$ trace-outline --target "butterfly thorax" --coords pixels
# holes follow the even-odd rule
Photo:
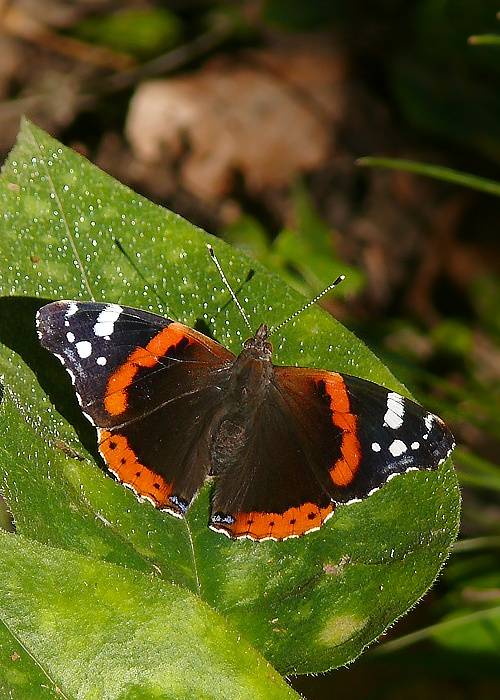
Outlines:
[[[246,413],[252,407],[256,408],[266,395],[273,375],[272,354],[272,345],[267,341],[268,331],[267,326],[262,324],[257,331],[254,336],[244,342],[242,350],[235,360],[232,367],[231,378],[228,389],[228,402],[235,401],[237,408],[243,408]]]
[[[245,341],[241,352],[234,361],[226,392],[224,410],[212,436],[211,451],[212,474],[219,473],[238,461],[241,452],[247,450],[247,443],[251,438],[253,427],[262,405],[266,400],[273,377],[272,346],[267,340],[268,329],[263,324],[253,337]]]

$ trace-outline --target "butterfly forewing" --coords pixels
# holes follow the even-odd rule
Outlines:
[[[358,378],[338,373],[289,367],[275,367],[276,379],[295,414],[303,444],[315,457],[315,468],[319,478],[328,475],[328,492],[335,503],[340,504],[362,499],[379,488],[394,476],[412,470],[435,470],[450,454],[454,446],[453,437],[441,420],[414,402],[377,384]],[[316,425],[321,426],[321,434],[313,437],[312,415],[321,416]],[[329,427],[324,427],[324,418],[327,414]]]
[[[222,383],[225,369],[235,357],[214,341],[181,324],[154,314],[112,304],[72,302],[56,302],[41,308],[37,316],[37,329],[42,345],[59,357],[71,376],[82,410],[98,429],[99,448],[109,468],[116,477],[159,507],[181,516],[205,479],[208,468],[208,436],[211,419],[217,412],[221,397],[214,375]]]

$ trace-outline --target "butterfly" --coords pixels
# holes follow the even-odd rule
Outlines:
[[[111,303],[56,301],[40,308],[35,322],[41,344],[58,358],[69,373],[83,414],[97,429],[99,450],[110,473],[140,498],[181,519],[208,478],[214,480],[209,528],[234,539],[282,540],[318,530],[334,513],[336,506],[359,501],[371,495],[396,475],[413,470],[433,470],[444,462],[454,448],[453,436],[441,419],[406,397],[361,378],[327,370],[273,365],[270,329],[264,324],[245,342],[237,356],[209,337],[181,323],[153,313]],[[245,315],[222,272],[234,300]]]

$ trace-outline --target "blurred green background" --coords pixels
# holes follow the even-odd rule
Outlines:
[[[463,520],[460,538],[438,582],[422,602],[354,665],[320,677],[290,678],[291,684],[310,700],[347,695],[351,698],[491,698],[500,695],[500,470],[498,462],[500,415],[500,285],[499,204],[500,184],[489,183],[487,192],[398,170],[359,166],[358,157],[385,156],[441,165],[500,183],[500,27],[497,4],[488,0],[388,0],[369,3],[314,0],[132,2],[7,0],[0,4],[0,154],[3,159],[14,142],[21,113],[137,191],[251,253],[308,296],[314,294],[344,271],[348,279],[324,306],[369,344],[423,404],[442,415],[458,438],[455,461],[463,489]],[[0,507],[0,525],[10,527],[9,514]]]

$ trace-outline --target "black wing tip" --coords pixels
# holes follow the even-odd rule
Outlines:
[[[438,416],[434,414],[427,414],[432,416],[437,429],[441,431],[441,439],[439,442],[439,450],[440,454],[436,455],[437,459],[434,468],[438,467],[450,457],[457,445],[456,440],[452,432],[445,422]]]
[[[76,313],[79,302],[71,300],[58,300],[44,305],[39,308],[35,315],[35,328],[37,336],[43,347],[54,353],[57,346],[51,347],[51,339],[59,333],[62,326],[61,316],[67,317],[69,311],[73,305]]]
[[[67,309],[73,304],[77,305],[79,302],[75,300],[55,300],[57,301],[50,302],[40,307],[36,313],[36,320],[43,319],[53,314]]]

